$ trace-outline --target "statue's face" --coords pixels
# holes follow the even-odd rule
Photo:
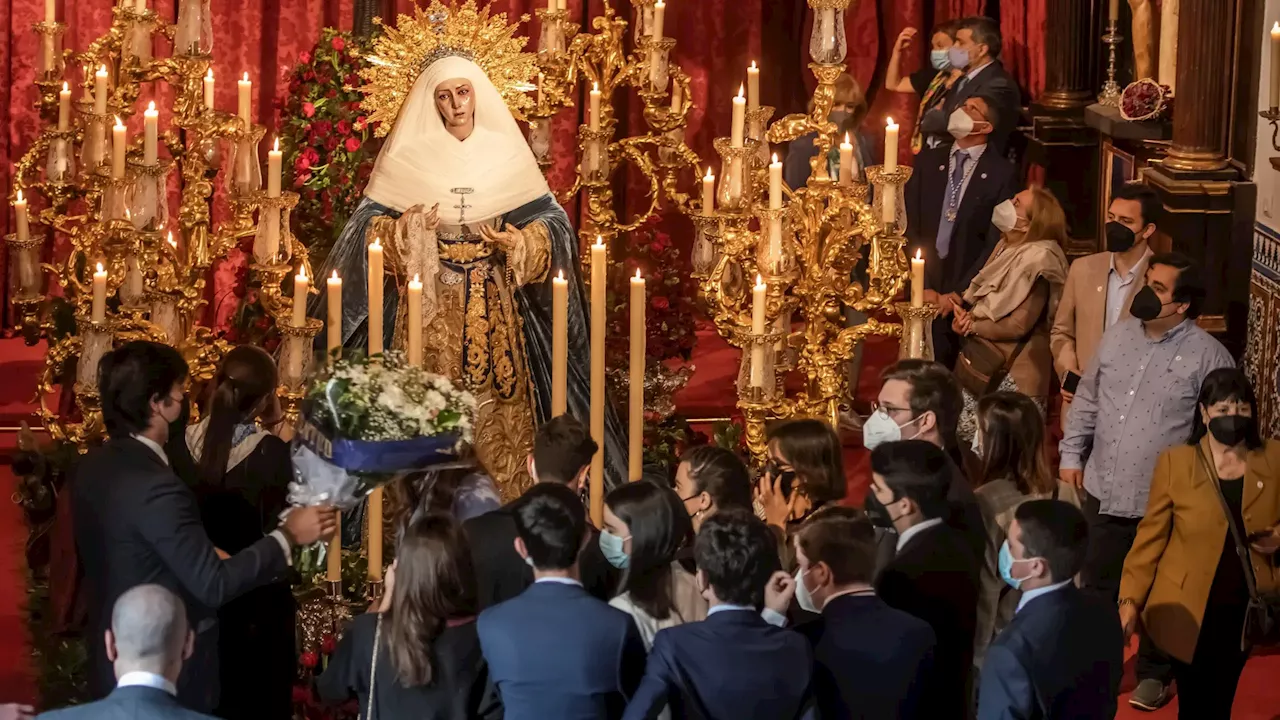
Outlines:
[[[459,140],[465,140],[474,129],[474,90],[469,80],[458,78],[446,80],[439,84],[435,91],[435,100],[437,109],[448,131]]]

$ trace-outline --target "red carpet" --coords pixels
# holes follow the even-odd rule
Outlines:
[[[34,702],[36,689],[30,645],[23,617],[26,583],[23,551],[26,535],[20,508],[8,500],[14,489],[14,480],[7,461],[14,445],[15,433],[0,430],[0,702]],[[734,387],[740,352],[726,343],[712,330],[701,330],[693,362],[697,369],[694,382],[677,395],[678,410],[690,418],[721,418],[733,415],[736,393]],[[12,427],[22,420],[32,421],[32,402],[37,375],[43,366],[43,347],[26,348],[20,340],[0,340],[0,375],[9,380],[0,384],[0,426]],[[1233,714],[1234,720],[1280,720],[1280,653],[1253,657],[1244,671]],[[878,390],[878,373],[896,358],[896,340],[874,339],[866,348],[858,398],[867,401],[874,399]],[[849,502],[860,504],[868,481],[867,456],[856,436],[846,437],[846,470],[849,481]],[[1176,702],[1156,713],[1141,713],[1127,706],[1127,694],[1133,686],[1132,659],[1127,666],[1118,720],[1171,720],[1177,716]]]

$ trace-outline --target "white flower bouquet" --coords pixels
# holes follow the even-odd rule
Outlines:
[[[454,463],[463,444],[471,442],[476,402],[472,394],[446,379],[405,363],[401,354],[389,353],[375,358],[357,357],[339,360],[310,386],[303,405],[303,416],[294,451],[294,465],[297,481],[291,486],[290,499],[294,505],[332,504],[347,510],[368,492],[392,480],[398,473],[435,468]]]

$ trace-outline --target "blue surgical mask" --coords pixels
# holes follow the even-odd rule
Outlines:
[[[950,68],[949,50],[945,49],[935,49],[931,51],[931,64],[934,69],[940,71],[945,70]]]
[[[998,570],[1001,577],[1004,582],[1015,590],[1019,590],[1022,584],[1027,578],[1014,578],[1011,574],[1014,563],[1021,563],[1028,562],[1037,558],[1029,558],[1018,560],[1013,558],[1010,550],[1007,538],[1002,545],[998,557]]]
[[[953,46],[947,50],[950,67],[963,70],[969,65],[970,61],[969,50]]]
[[[625,543],[630,537],[622,538],[606,530],[601,530],[599,537],[599,546],[606,560],[614,567],[620,569],[626,569],[629,565],[629,557],[625,550]]]

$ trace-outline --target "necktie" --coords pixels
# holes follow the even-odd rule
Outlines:
[[[948,257],[951,243],[955,220],[962,200],[964,175],[969,159],[968,153],[963,150],[956,150],[953,156],[954,168],[948,180],[947,195],[944,201],[944,209],[943,216],[940,220],[938,232],[936,239],[936,246],[939,258],[944,259]]]

